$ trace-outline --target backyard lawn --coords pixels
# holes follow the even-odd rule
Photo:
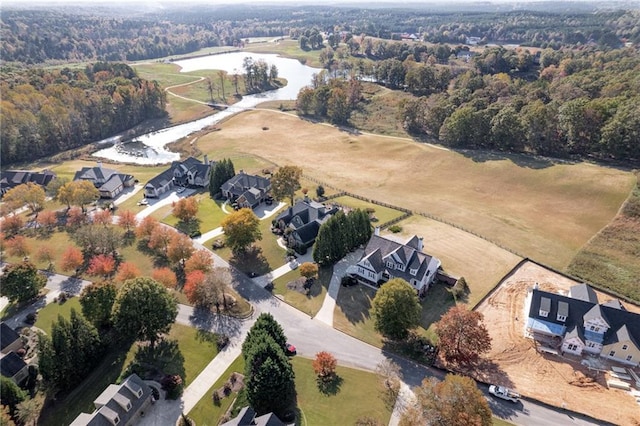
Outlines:
[[[212,199],[207,192],[193,195],[197,199],[199,207],[196,217],[199,222],[199,228],[201,233],[207,232],[219,227],[226,214],[222,209],[223,201]],[[160,220],[164,223],[174,227],[179,223],[179,219],[172,214],[171,215],[172,207],[171,205],[161,208],[151,215]]]
[[[334,203],[354,209],[363,209],[361,210],[373,209],[373,215],[378,220],[372,220],[372,225],[375,226],[388,222],[401,216],[406,213],[394,209],[382,206],[362,200],[348,196],[342,196],[328,200],[328,203]]]
[[[374,346],[378,347],[382,347],[382,337],[374,328],[374,319],[370,316],[371,303],[375,295],[375,290],[369,287],[362,285],[347,287],[341,287],[336,302],[336,306],[334,312],[334,328],[335,328]]]
[[[306,313],[312,317],[319,311],[322,306],[331,278],[333,268],[321,268],[319,271],[319,278],[315,280],[309,289],[308,293],[305,294],[303,290],[299,290],[300,285],[290,288],[287,285],[296,281],[300,284],[304,281],[300,274],[299,270],[293,270],[274,280],[274,288],[272,292],[280,297],[287,303],[299,310]]]
[[[78,314],[82,315],[82,310],[78,297],[72,297],[67,299],[67,301],[61,304],[57,303],[51,303],[39,310],[37,316],[37,320],[34,326],[42,330],[47,334],[51,333],[52,322],[57,320],[59,314],[66,318],[70,317],[71,310],[75,309]]]

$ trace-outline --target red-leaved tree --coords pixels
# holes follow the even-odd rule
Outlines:
[[[325,381],[331,379],[335,375],[337,364],[337,360],[330,352],[323,351],[316,354],[316,357],[313,361],[313,368],[319,379]]]
[[[80,207],[74,206],[69,209],[67,213],[67,219],[66,224],[71,227],[77,227],[85,223],[87,219],[86,216]]]
[[[186,198],[182,198],[173,204],[172,214],[182,221],[187,222],[194,219],[198,212],[198,205],[197,200],[193,197],[188,197]]]
[[[174,289],[177,284],[177,279],[176,275],[170,268],[166,267],[155,269],[152,272],[152,278],[161,284],[165,287],[170,289]]]
[[[185,263],[185,272],[188,273],[197,270],[199,270],[206,274],[207,273],[213,270],[214,263],[213,262],[213,258],[209,251],[204,249],[199,249],[194,252]]]
[[[135,231],[137,238],[144,240],[149,240],[158,226],[159,226],[158,220],[150,216],[145,216],[136,227]]]
[[[169,245],[172,239],[177,232],[172,229],[168,227],[162,226],[157,226],[149,238],[148,247],[150,248],[159,254],[166,256]]]
[[[11,214],[3,218],[1,226],[3,230],[8,236],[15,235],[20,232],[20,231],[24,226],[24,221],[21,216]]]
[[[112,220],[112,215],[110,211],[105,209],[105,210],[96,211],[92,216],[92,220],[94,224],[103,225],[108,225],[112,223],[113,219]]]
[[[22,257],[28,256],[30,252],[30,248],[26,238],[20,235],[17,235],[6,241],[6,248],[8,252],[11,256]]]
[[[57,218],[55,212],[48,210],[46,210],[39,213],[37,219],[37,223],[47,231],[49,232],[53,230],[53,229],[57,223]]]
[[[66,272],[74,271],[74,272],[82,266],[84,262],[84,258],[81,250],[74,246],[69,246],[65,251],[62,256],[61,269]]]
[[[140,270],[134,263],[128,262],[123,262],[119,265],[116,276],[116,281],[120,282],[124,282],[130,279],[136,278],[141,276]]]
[[[115,270],[115,259],[111,255],[99,254],[91,258],[87,272],[88,274],[94,276],[102,276],[106,277],[112,274]]]
[[[446,361],[450,362],[467,364],[474,362],[479,358],[480,354],[490,351],[491,347],[491,338],[486,327],[483,323],[483,315],[478,312],[469,310],[463,306],[452,306],[441,318],[436,324],[436,333],[439,339],[439,348]]]
[[[196,305],[200,304],[200,300],[201,301],[199,288],[203,283],[205,279],[205,274],[201,271],[197,270],[191,272],[186,275],[186,280],[184,288],[184,292],[186,296],[190,303]]]
[[[131,211],[127,210],[123,210],[118,213],[117,218],[117,223],[121,228],[125,229],[126,233],[129,234],[135,229],[136,223],[136,219],[135,214]]]

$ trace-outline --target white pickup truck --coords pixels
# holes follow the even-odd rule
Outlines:
[[[489,393],[497,397],[514,402],[517,402],[520,397],[518,393],[508,388],[501,386],[493,385],[489,385]]]

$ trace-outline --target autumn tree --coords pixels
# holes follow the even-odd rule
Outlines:
[[[213,269],[214,265],[213,257],[209,251],[205,249],[198,249],[189,257],[185,263],[184,268],[186,273],[193,272],[191,271],[199,270],[204,273],[208,273]]]
[[[55,255],[54,251],[52,247],[48,245],[40,245],[36,253],[36,260],[40,262],[47,263],[48,265],[48,269],[51,269],[53,265],[55,259]]]
[[[272,175],[270,180],[271,184],[271,191],[274,197],[279,200],[289,198],[291,206],[294,204],[294,200],[295,192],[301,188],[300,181],[302,174],[302,168],[295,166],[282,166]]]
[[[375,320],[375,328],[384,335],[393,339],[402,339],[407,337],[409,330],[416,327],[419,324],[421,312],[421,307],[415,289],[408,283],[404,280],[399,278],[394,278],[383,284],[377,292],[372,303],[372,309]]]
[[[97,329],[108,327],[111,323],[111,317],[112,309],[116,299],[117,290],[115,285],[110,282],[100,282],[85,287],[82,291],[79,301],[81,305],[83,316],[94,325]]]
[[[234,253],[240,253],[245,251],[254,242],[263,238],[260,229],[260,221],[250,208],[243,208],[226,216],[222,222],[222,228],[225,235],[226,246],[227,244]]]
[[[5,216],[2,220],[1,227],[4,232],[9,236],[15,235],[19,233],[24,226],[24,221],[21,216],[12,214],[11,215]]]
[[[36,297],[41,289],[46,285],[46,277],[39,273],[35,265],[25,260],[24,262],[8,265],[4,270],[2,278],[2,284],[0,287],[0,296],[6,296],[10,302],[22,302],[30,300]]]
[[[9,255],[17,257],[23,258],[29,255],[31,251],[30,247],[27,240],[23,235],[17,235],[6,241],[6,249]]]
[[[300,275],[306,279],[308,281],[312,279],[317,277],[318,273],[318,265],[312,262],[304,262],[299,266]]]
[[[174,232],[167,249],[167,256],[170,262],[179,264],[180,267],[184,268],[186,260],[191,257],[195,250],[193,243],[187,235],[180,233]]]
[[[124,336],[150,342],[152,348],[154,347],[159,335],[168,332],[177,315],[177,303],[173,296],[162,285],[150,278],[135,278],[124,283],[118,294],[113,310],[113,316],[114,326],[119,333]]]
[[[173,229],[166,226],[156,226],[152,233],[149,237],[148,243],[148,247],[155,251],[157,253],[163,256],[167,256],[169,246],[172,240],[177,233]]]
[[[170,289],[174,289],[177,284],[177,279],[176,275],[170,268],[166,267],[158,268],[152,271],[152,278],[161,284],[165,287]]]
[[[184,292],[189,302],[195,305],[200,306],[204,305],[202,298],[201,291],[202,284],[205,279],[205,275],[202,271],[198,270],[194,270],[186,274],[186,276],[184,288]]]
[[[135,229],[136,237],[142,240],[149,241],[151,237],[159,226],[160,226],[158,220],[151,216],[146,216],[140,221]]]
[[[225,296],[225,291],[231,284],[231,274],[227,268],[215,268],[210,272],[205,274],[198,270],[186,274],[185,293],[192,304],[208,308],[215,306],[218,311],[220,305],[227,306],[227,300]]]
[[[438,347],[446,360],[450,362],[461,363],[471,363],[477,360],[481,354],[490,351],[491,347],[491,338],[486,327],[483,322],[483,315],[476,311],[472,311],[463,306],[452,306],[441,318],[436,324],[436,331],[439,341]]]
[[[395,402],[400,391],[402,379],[402,374],[398,364],[389,359],[385,359],[376,366],[375,372],[379,376],[382,383],[386,398],[390,401]]]
[[[39,226],[43,228],[47,232],[51,232],[57,223],[57,219],[55,211],[46,210],[39,213],[36,220]]]
[[[136,224],[136,218],[135,213],[129,210],[122,210],[117,215],[117,225],[125,230],[125,235],[128,237],[135,228]]]
[[[115,271],[116,263],[114,258],[111,255],[99,254],[90,259],[89,264],[87,271],[88,274],[94,276],[101,276],[106,277],[110,275]]]
[[[185,197],[187,198],[182,198],[173,204],[172,214],[180,220],[184,222],[189,222],[195,219],[198,212],[199,206],[197,201],[195,197]]]
[[[46,197],[44,189],[39,185],[29,181],[28,183],[19,185],[8,190],[3,197],[3,201],[13,209],[25,206],[33,213],[40,211],[43,207]]]
[[[116,281],[123,283],[128,280],[139,277],[141,273],[138,267],[134,263],[130,262],[123,262],[119,265],[116,276]]]
[[[114,256],[117,254],[117,250],[123,243],[123,235],[121,230],[114,226],[102,226],[89,224],[82,226],[71,234],[71,239],[82,249],[85,256],[90,257],[100,254],[110,254]]]
[[[83,225],[87,222],[87,217],[84,213],[80,207],[72,207],[68,210],[67,214],[66,225],[72,228],[76,228]]]
[[[77,271],[84,263],[84,258],[81,250],[74,246],[68,246],[64,252],[62,256],[62,260],[61,267],[62,271],[66,272]]]
[[[485,426],[492,425],[492,412],[484,395],[478,388],[474,380],[468,377],[448,374],[443,381],[433,378],[425,379],[422,384],[415,392],[418,404],[406,411],[401,420],[400,425],[405,426],[421,425],[464,426],[472,425]]]
[[[102,210],[100,210],[95,212],[92,217],[92,222],[97,225],[102,225],[106,226],[112,224],[113,220],[113,217],[110,211],[106,209]]]
[[[330,353],[325,351],[320,351],[322,352],[317,353],[312,365],[315,373],[321,381],[329,381],[336,375],[337,362],[336,358]]]
[[[68,206],[73,205],[79,206],[84,213],[85,211],[85,206],[99,199],[100,197],[100,193],[93,183],[87,180],[75,180],[77,181],[72,181],[65,184],[58,190],[58,197],[59,201],[67,204]]]

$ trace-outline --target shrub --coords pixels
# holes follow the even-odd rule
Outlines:
[[[37,319],[37,314],[32,312],[33,313],[30,313],[26,316],[25,321],[27,324],[31,324],[31,325],[35,324],[35,323]]]
[[[221,402],[221,398],[217,390],[215,391],[214,391],[212,396],[213,402],[216,406],[220,406]]]
[[[232,388],[232,386],[230,382],[226,382],[223,387],[223,391],[225,395],[226,396],[230,395]]]
[[[229,342],[229,337],[223,334],[217,336],[216,343],[217,349],[220,350],[224,349],[227,346]]]
[[[398,233],[402,231],[403,228],[399,225],[393,225],[388,228],[390,232],[394,233]]]
[[[64,291],[60,293],[58,297],[58,303],[61,304],[65,303],[67,301],[68,297],[68,295]]]
[[[371,207],[367,207],[365,211],[369,214],[371,214],[375,212],[375,209]]]
[[[166,399],[176,399],[182,395],[183,387],[183,381],[181,375],[168,375],[163,378],[161,383],[163,388],[167,393]]]

